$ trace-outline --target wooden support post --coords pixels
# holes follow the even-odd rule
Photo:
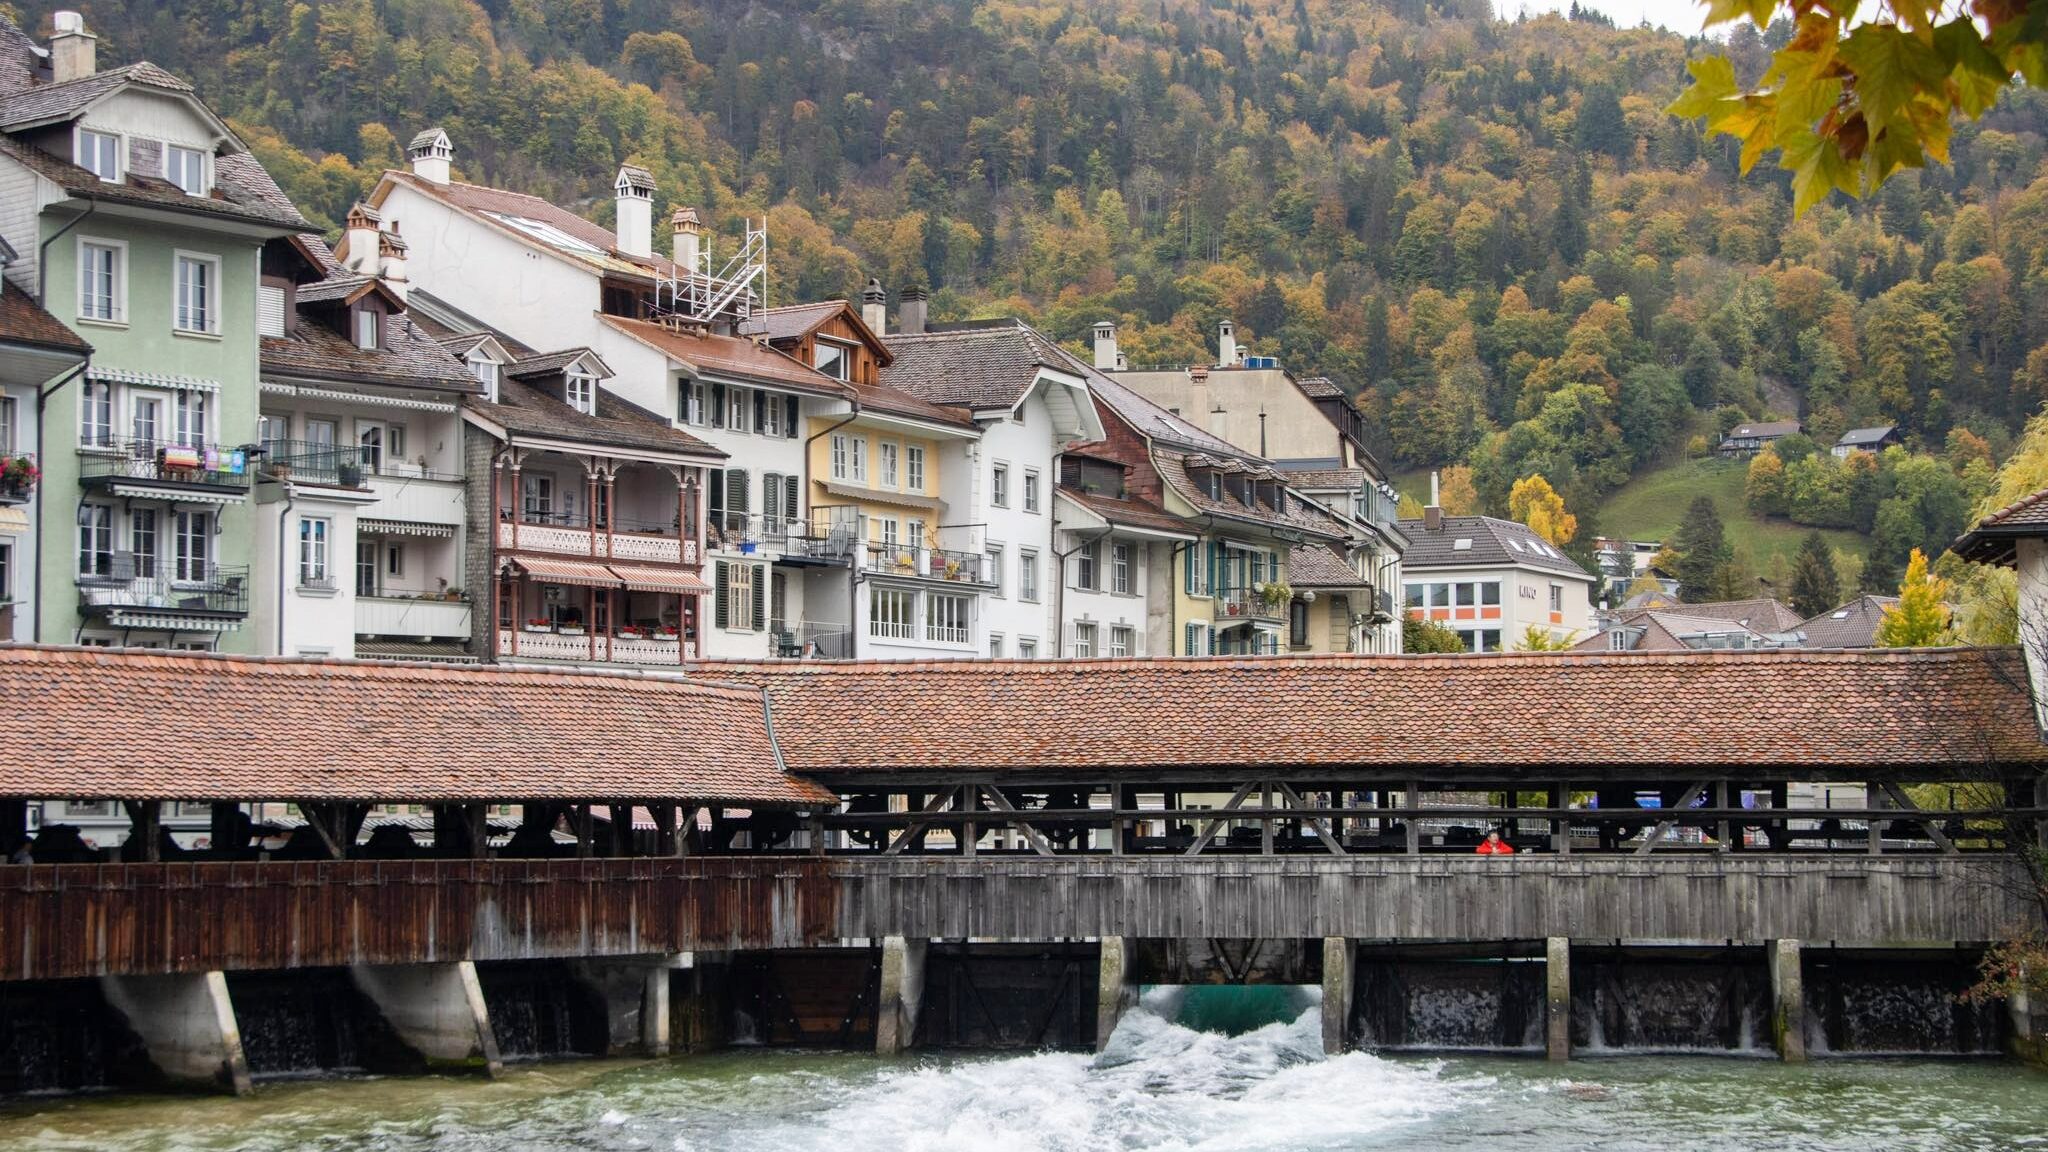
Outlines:
[[[217,858],[230,860],[237,859],[248,847],[251,823],[242,811],[239,804],[228,802],[217,802],[210,805],[209,824],[209,843],[211,853]]]
[[[1554,853],[1568,856],[1571,852],[1570,817],[1560,816],[1553,819],[1551,825],[1551,846]],[[1569,808],[1571,795],[1568,783],[1560,782],[1553,785],[1549,792],[1549,803],[1552,808],[1562,812]]]
[[[1569,1061],[1571,1048],[1570,1025],[1571,987],[1570,962],[1570,940],[1564,937],[1549,937],[1546,942],[1546,962],[1545,1043],[1547,1059],[1554,1062]]]
[[[1112,817],[1110,824],[1110,855],[1120,857],[1126,853],[1127,819],[1119,815]],[[1112,811],[1121,812],[1136,805],[1127,805],[1127,789],[1121,785],[1112,783],[1108,785]]]
[[[161,805],[156,801],[123,801],[124,807],[130,819],[130,833],[122,848],[121,857],[126,862],[156,862],[160,861]]]
[[[677,806],[672,804],[661,804],[653,806],[652,813],[656,828],[656,855],[663,857],[670,857],[678,854],[678,838],[676,832]]]
[[[1729,820],[1724,817],[1716,822],[1716,837],[1717,851],[1727,853],[1733,850],[1731,839],[1731,826]],[[1715,781],[1714,794],[1715,806],[1725,811],[1730,808],[1729,782],[1725,779]]]
[[[1413,811],[1420,807],[1420,781],[1411,780],[1406,783],[1405,796],[1405,806],[1409,811],[1405,821],[1405,851],[1410,855],[1419,855],[1421,848],[1421,830]]]
[[[1228,817],[1215,817],[1208,821],[1205,829],[1190,846],[1184,855],[1190,856],[1199,855],[1214,838],[1226,821]],[[1256,785],[1256,781],[1247,781],[1234,790],[1224,806],[1226,812],[1238,810]]]
[[[1876,855],[1881,853],[1883,834],[1888,825],[1888,821],[1872,817],[1867,820],[1867,854]],[[1876,783],[1868,783],[1865,788],[1865,808],[1872,809],[1888,807],[1889,803],[1882,786]]]
[[[626,802],[614,802],[609,805],[610,831],[609,856],[621,858],[634,856],[633,804]]]
[[[1773,999],[1772,1028],[1775,1048],[1783,1060],[1789,1063],[1803,1063],[1806,1059],[1805,1034],[1805,1006],[1801,957],[1801,942],[1796,939],[1778,939],[1770,943],[1769,962]]]
[[[1921,824],[1930,840],[1944,854],[1951,855],[1958,854],[1959,850],[1943,828],[1939,819],[1922,819]],[[1902,786],[1894,782],[1884,782],[1879,785],[1892,801],[1900,808],[1913,809],[1918,807]]]
[[[2048,809],[2048,773],[2042,773],[2035,776],[2033,790],[2033,806],[2037,809]],[[2037,848],[2044,852],[2048,852],[2048,814],[2036,818],[2034,822],[2034,841]]]
[[[1328,1057],[1341,1054],[1347,1046],[1354,984],[1353,973],[1354,946],[1349,938],[1332,936],[1323,938],[1322,1023],[1323,1050]]]
[[[0,800],[0,861],[5,861],[27,841],[27,802],[23,800]]]
[[[1037,854],[1047,856],[1055,854],[1049,843],[1039,831],[1023,819],[1017,809],[1001,793],[999,788],[992,785],[972,790],[985,795],[990,809],[1008,814],[1012,817],[1011,826],[1018,830]]]
[[[809,854],[815,857],[825,856],[827,835],[822,812],[813,812],[809,817],[806,825],[809,842],[808,846]]]
[[[591,805],[580,802],[571,808],[571,819],[576,836],[576,856],[580,859],[586,859],[592,856],[592,826]]]
[[[1311,817],[1303,819],[1302,823],[1311,829],[1324,844],[1327,850],[1334,855],[1344,855],[1345,851],[1340,842],[1326,826],[1326,822],[1320,818]],[[1292,786],[1282,782],[1279,787],[1283,800],[1292,808],[1305,809],[1310,806]]]
[[[1261,838],[1261,854],[1267,856],[1274,855],[1274,830],[1272,817],[1263,814],[1260,820]],[[1270,781],[1262,781],[1260,789],[1261,797],[1261,809],[1268,811],[1272,808],[1274,791]]]
[[[1678,822],[1677,818],[1667,818],[1658,821],[1645,838],[1644,842],[1636,851],[1637,855],[1649,855],[1655,847],[1662,839]],[[1684,812],[1691,809],[1706,789],[1706,781],[1695,781],[1682,795],[1672,811]]]
[[[961,825],[958,835],[960,849],[963,856],[970,858],[976,856],[980,834],[979,826],[971,817]],[[962,810],[971,813],[978,810],[978,787],[963,785],[959,793]]]

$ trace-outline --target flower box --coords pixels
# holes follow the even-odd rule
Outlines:
[[[656,638],[664,640],[674,640],[678,638],[678,629],[670,626],[663,626],[657,630]]]
[[[523,630],[530,633],[549,633],[553,631],[553,626],[547,621],[543,619],[527,620]]]
[[[562,624],[557,626],[557,634],[568,636],[581,636],[586,634],[586,629],[581,625]]]
[[[627,640],[637,640],[642,638],[642,634],[638,629],[630,628],[622,628],[617,631],[616,635],[618,639]]]

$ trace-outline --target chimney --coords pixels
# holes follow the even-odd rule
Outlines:
[[[1424,508],[1424,528],[1431,531],[1441,530],[1443,523],[1443,512],[1440,506],[1440,480],[1439,473],[1432,471],[1430,479],[1431,485],[1430,503]]]
[[[380,274],[386,285],[402,300],[408,300],[409,286],[406,271],[408,245],[399,234],[399,224],[397,220],[392,220],[387,230],[380,233],[378,248],[381,266]]]
[[[350,271],[365,275],[378,275],[381,270],[381,221],[378,213],[359,200],[346,215],[343,245],[344,255],[342,262]]]
[[[96,71],[96,37],[86,30],[82,15],[75,11],[61,10],[53,13],[53,32],[49,42],[53,83],[61,83],[94,75]]]
[[[1207,419],[1210,408],[1208,382],[1209,369],[1204,366],[1194,366],[1188,370],[1190,385],[1188,401],[1183,417],[1200,427],[1202,421]]]
[[[1115,324],[1109,321],[1102,321],[1095,324],[1093,333],[1094,366],[1098,371],[1113,372],[1121,368]]]
[[[887,293],[878,278],[871,277],[862,294],[861,317],[864,324],[878,336],[886,334],[887,312]]]
[[[413,174],[429,183],[446,186],[450,181],[452,162],[452,143],[444,130],[437,127],[418,132],[409,145],[407,152]]]
[[[671,215],[672,237],[672,261],[685,273],[694,272],[697,267],[701,243],[701,229],[695,209],[686,206],[677,208]]]
[[[1218,366],[1223,367],[1232,367],[1238,363],[1238,351],[1233,321],[1226,319],[1219,324],[1219,353]]]
[[[909,335],[923,334],[926,329],[926,322],[928,293],[924,288],[912,285],[901,290],[899,305],[899,333]]]
[[[655,185],[652,175],[644,168],[629,164],[621,166],[615,181],[616,229],[616,249],[627,256],[645,258],[651,257],[651,216]]]

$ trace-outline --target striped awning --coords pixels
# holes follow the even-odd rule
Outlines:
[[[145,372],[114,367],[102,364],[94,364],[87,370],[87,377],[96,380],[123,383],[176,391],[199,391],[217,393],[222,389],[218,381],[175,374]]]
[[[437,524],[370,518],[364,517],[357,520],[359,533],[378,535],[393,535],[438,538],[452,538],[457,530],[451,525]]]
[[[155,485],[145,480],[124,480],[113,480],[108,489],[111,494],[139,499],[160,500],[173,503],[193,505],[235,505],[245,503],[248,495],[245,490],[224,490],[200,492],[180,487]]]
[[[29,531],[31,526],[24,509],[15,507],[0,507],[0,533],[16,534]]]
[[[610,567],[624,585],[630,589],[687,595],[704,594],[712,591],[710,585],[694,574],[683,570],[619,564],[614,563]]]
[[[238,630],[242,620],[235,618],[185,616],[159,609],[140,611],[120,609],[109,612],[105,619],[107,625],[115,628],[158,631],[227,632]]]
[[[943,506],[940,500],[920,494],[869,488],[859,485],[831,482],[826,482],[824,486],[828,494],[836,497],[909,508],[940,510]]]
[[[619,577],[604,565],[592,562],[542,557],[519,556],[511,559],[510,563],[526,574],[544,582],[594,587],[615,588],[621,584]]]

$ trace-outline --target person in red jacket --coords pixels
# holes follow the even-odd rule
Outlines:
[[[1485,840],[1475,850],[1476,854],[1483,855],[1514,855],[1515,849],[1502,838],[1498,829],[1489,831]]]

